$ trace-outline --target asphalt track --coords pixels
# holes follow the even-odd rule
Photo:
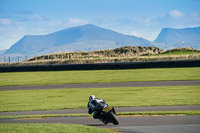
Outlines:
[[[109,124],[107,125],[102,124],[100,121],[91,117],[56,117],[41,119],[37,118],[33,119],[0,119],[0,123],[54,123],[75,124],[80,124],[84,125],[93,126],[104,128],[106,128],[118,131],[132,133],[199,133],[200,129],[200,116],[198,115],[193,115],[191,116],[156,116],[130,117],[132,116],[126,117],[119,117],[119,120],[120,124],[118,125]]]
[[[187,86],[200,85],[200,80],[191,80],[189,81],[153,81],[145,82],[147,81],[137,82],[122,82],[104,83],[93,83],[75,84],[68,84],[50,85],[44,85],[26,86],[0,86],[0,91],[21,90],[31,90],[48,89],[56,89],[63,88],[67,89],[72,88],[100,88],[117,87],[143,87],[160,86]]]

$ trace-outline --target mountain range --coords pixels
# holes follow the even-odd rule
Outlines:
[[[124,46],[136,46],[140,45],[145,46],[149,46],[153,43],[149,41],[144,39],[133,36],[126,35],[107,29],[102,28],[94,25],[88,24],[86,25],[80,26],[66,29],[53,33],[46,35],[27,35],[25,36],[17,42],[9,49],[4,53],[6,54],[10,54],[31,55],[39,55],[51,53],[56,52],[77,51],[87,51],[105,49],[111,49]]]
[[[192,47],[198,49],[200,49],[200,27],[196,27],[194,28],[189,28],[179,29],[167,28],[163,28],[159,35],[158,36],[155,40],[154,43],[158,43],[158,47],[160,45],[161,48],[167,49],[177,47],[183,47],[187,46]]]
[[[154,42],[149,41],[145,39],[134,36],[126,35],[107,29],[96,26],[91,24],[69,28],[59,31],[45,35],[27,35],[11,46],[4,54],[7,55],[16,55],[18,56],[29,55],[35,56],[58,52],[88,51],[97,50],[108,49],[112,49],[125,46],[155,46],[166,49],[174,47],[179,47],[184,45],[191,46],[194,48],[200,49],[200,27],[192,28],[178,29],[166,28],[162,29],[162,30]]]

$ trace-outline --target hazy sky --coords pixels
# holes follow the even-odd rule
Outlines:
[[[180,28],[193,27],[200,26],[200,0],[0,0],[0,50],[7,49],[12,45],[19,40],[25,35],[42,35],[46,34],[67,28],[75,26],[82,25],[90,23],[104,28],[111,29],[118,32],[125,34],[138,36],[152,41],[157,37],[162,28]]]

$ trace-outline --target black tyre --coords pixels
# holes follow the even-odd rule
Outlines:
[[[118,120],[116,116],[113,112],[109,112],[108,114],[110,119],[111,119],[114,125],[118,125],[119,124]]]

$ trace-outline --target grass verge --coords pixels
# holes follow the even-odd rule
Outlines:
[[[129,115],[134,116],[144,116],[161,115],[200,115],[200,110],[188,110],[186,111],[154,111],[138,112],[123,112],[117,113],[117,116],[131,116]],[[33,118],[37,119],[41,118],[58,117],[87,117],[91,116],[91,115],[84,113],[86,114],[54,114],[38,115],[23,115],[7,116],[0,116],[0,118]]]
[[[121,112],[116,114],[119,116],[124,116],[128,115],[139,116],[137,115],[141,116],[145,116],[158,115],[200,115],[200,110],[188,110],[186,111],[153,111],[139,112]]]
[[[25,85],[37,85],[58,84],[83,83],[88,83],[109,82],[121,82],[142,81],[153,81],[186,80],[200,80],[200,67],[195,67],[197,68],[167,68],[145,69],[140,69],[118,70],[107,70],[85,71],[66,71],[44,72],[24,72],[4,73],[0,73],[0,86],[4,86]]]
[[[0,112],[11,111],[39,110],[62,109],[83,108],[87,108],[87,104],[89,95],[95,95],[100,98],[105,99],[110,106],[118,107],[139,106],[157,106],[180,105],[200,105],[200,86],[168,86],[166,87],[127,87],[105,88],[98,88],[76,89],[64,89],[42,90],[30,90],[8,91],[1,91],[0,96]]]
[[[67,124],[29,124],[19,124],[21,123],[13,124],[2,124],[1,122],[0,127],[0,132],[3,133],[114,133],[114,132],[107,129],[100,128],[88,126]]]
[[[164,51],[161,55],[160,53],[161,57],[163,55],[167,56],[174,55],[187,55],[200,54],[200,51],[193,50],[195,51],[189,50],[185,50],[176,49],[172,50],[169,50],[165,52]]]

